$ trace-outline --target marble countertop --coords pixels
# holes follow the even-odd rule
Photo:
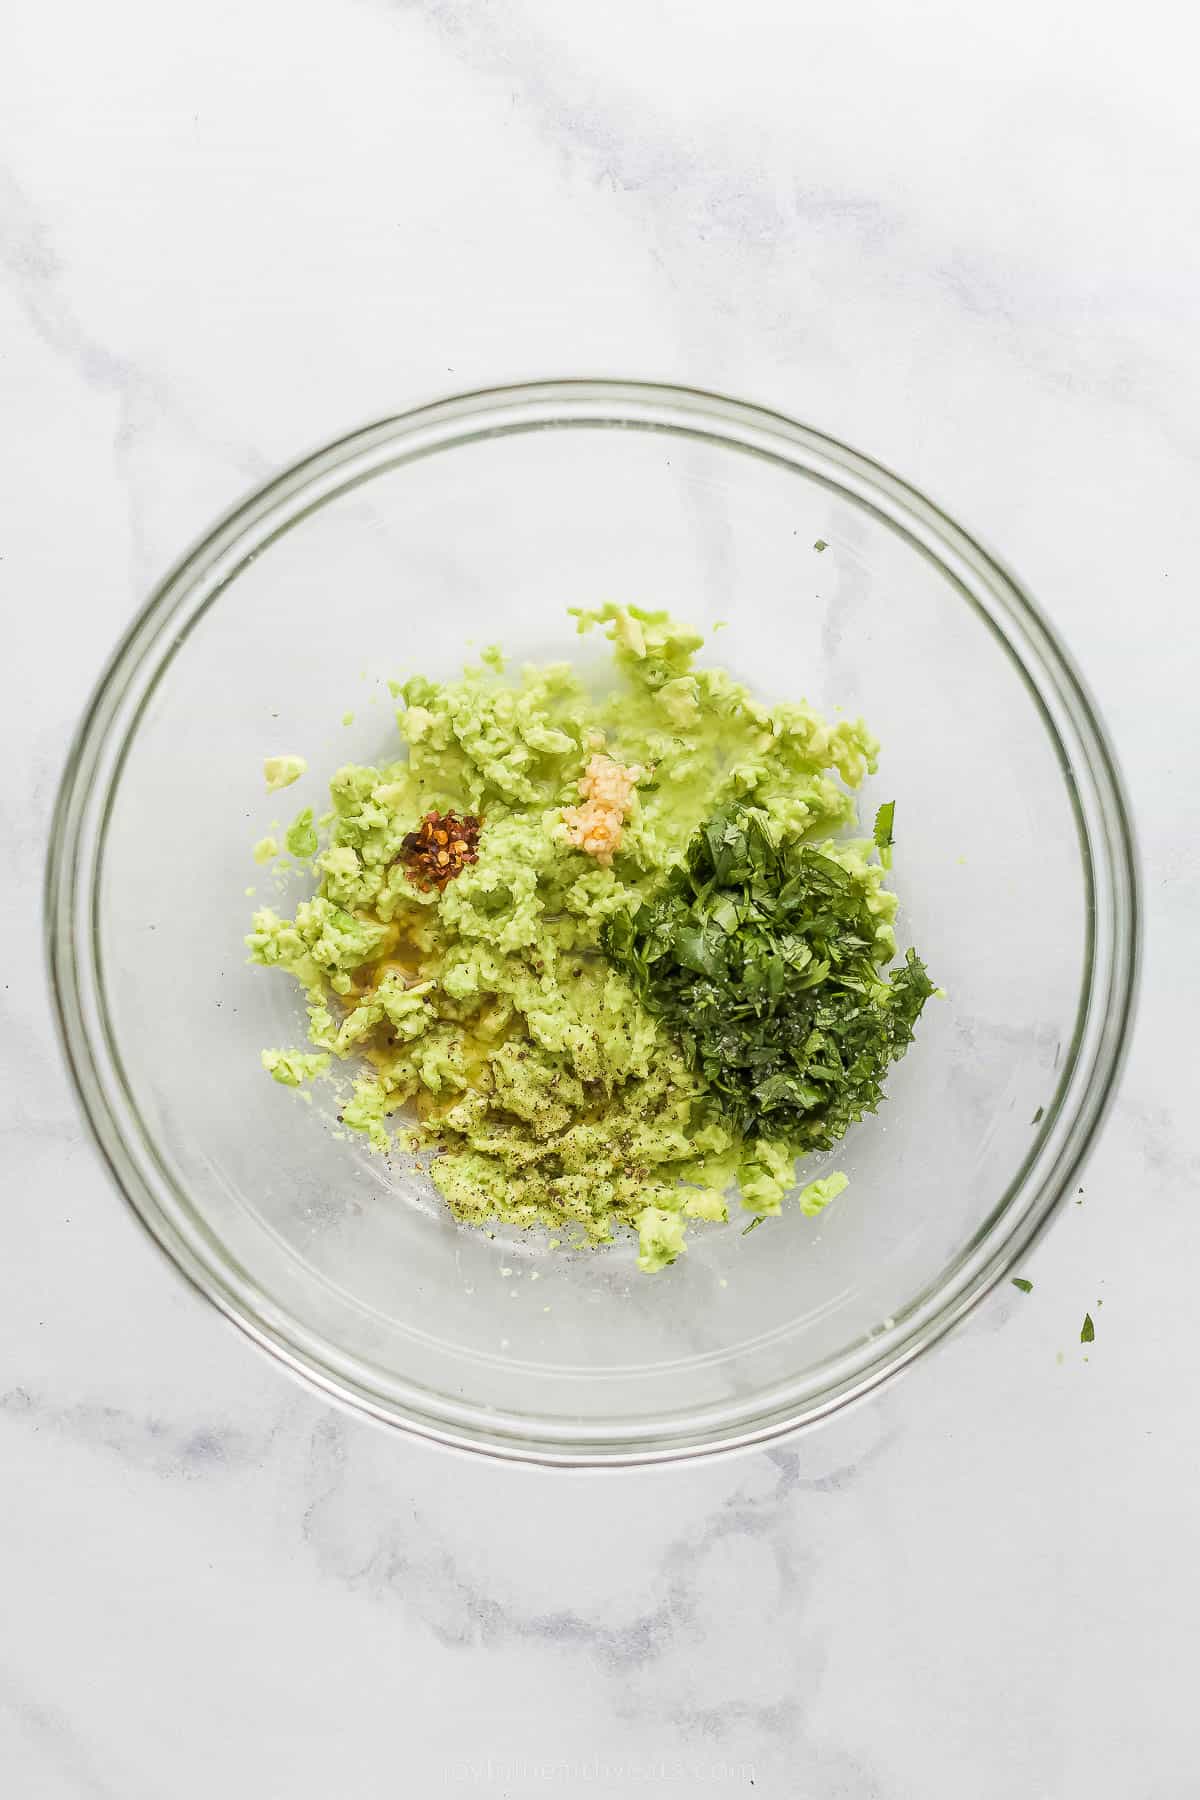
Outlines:
[[[0,67],[0,576],[5,635],[0,1125],[4,1212],[0,1281],[0,1785],[20,1800],[200,1800],[214,1793],[369,1800],[439,1792],[806,1796],[806,1800],[1170,1800],[1191,1790],[1200,1753],[1195,1700],[1197,1409],[1196,895],[1200,856],[1189,787],[1196,763],[1200,234],[1194,29],[1174,5],[825,7],[707,1],[213,0],[205,7],[48,0],[7,18]],[[114,1193],[83,1130],[54,1041],[38,945],[45,832],[67,739],[104,655],[153,580],[209,520],[277,465],[356,423],[440,394],[550,373],[629,374],[727,390],[795,414],[892,464],[1003,551],[1052,614],[1099,698],[1123,760],[1142,840],[1148,929],[1140,1022],[1123,1086],[1084,1188],[1032,1258],[1033,1296],[1006,1287],[898,1384],[801,1439],[684,1468],[572,1477],[451,1454],[341,1414],[257,1353],[169,1271]],[[1087,1308],[1098,1328],[1086,1362],[1077,1338]]]

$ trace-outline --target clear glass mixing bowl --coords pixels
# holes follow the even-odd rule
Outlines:
[[[619,382],[560,382],[464,396],[365,428],[291,468],[235,510],[166,579],[130,630],[98,687],[71,753],[55,820],[48,884],[49,956],[66,1049],[92,1127],[124,1193],[177,1266],[250,1336],[333,1395],[427,1436],[504,1455],[575,1464],[669,1458],[768,1437],[859,1396],[928,1347],[1018,1261],[1073,1179],[1110,1097],[1131,1015],[1137,950],[1135,862],[1119,781],[1094,709],[1050,628],[1009,574],[927,500],[869,460],[787,419],[707,394]],[[581,648],[564,610],[613,598],[664,607],[701,624],[727,620],[710,654],[762,693],[866,715],[885,751],[862,811],[896,797],[900,943],[918,944],[949,998],[930,1006],[880,1114],[854,1129],[837,1158],[852,1187],[816,1222],[793,1207],[761,1229],[698,1227],[685,1258],[653,1279],[637,1273],[631,1241],[584,1255],[548,1250],[545,1235],[459,1228],[423,1180],[332,1134],[329,1102],[306,1104],[262,1075],[259,1047],[304,1041],[299,990],[283,976],[246,965],[247,884],[272,898],[249,852],[273,818],[320,801],[335,765],[385,756],[395,742],[386,677],[456,672],[467,648],[499,638],[517,658],[573,657]],[[311,772],[284,796],[263,798],[261,760],[275,752],[304,753]]]

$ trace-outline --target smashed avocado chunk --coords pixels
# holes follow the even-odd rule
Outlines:
[[[292,785],[307,771],[307,760],[301,756],[289,754],[269,757],[264,760],[263,773],[268,792],[275,792]]]
[[[696,666],[703,636],[660,612],[611,605],[575,614],[580,633],[600,627],[613,645],[617,681],[599,700],[566,661],[525,668],[512,679],[494,648],[452,682],[416,676],[395,686],[399,742],[390,761],[336,770],[322,819],[305,807],[286,833],[289,851],[314,863],[318,889],[287,918],[262,907],[246,940],[253,961],[285,971],[303,990],[311,1051],[266,1050],[263,1067],[286,1086],[346,1064],[339,1121],[381,1151],[421,1155],[453,1214],[465,1223],[540,1226],[576,1245],[636,1232],[638,1267],[652,1273],[676,1262],[696,1221],[725,1221],[731,1202],[759,1218],[777,1214],[795,1191],[797,1157],[835,1144],[849,1124],[878,1103],[885,1066],[904,1050],[931,984],[914,952],[893,975],[895,895],[882,884],[893,831],[856,837],[854,791],[876,766],[877,744],[862,720],[829,723],[804,702],[764,703],[723,670]],[[797,1203],[815,1216],[847,1185],[837,1171],[807,1181]],[[272,787],[296,778],[291,766],[267,769]]]
[[[263,1067],[280,1085],[299,1086],[304,1081],[326,1072],[331,1064],[331,1057],[326,1054],[298,1051],[264,1050],[261,1057]]]

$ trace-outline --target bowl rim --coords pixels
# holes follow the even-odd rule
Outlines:
[[[702,390],[640,381],[571,378],[477,390],[394,414],[346,434],[292,463],[226,512],[159,582],[132,621],[95,685],[68,752],[54,810],[46,869],[44,941],[59,1040],[90,1131],[121,1193],[170,1262],[232,1322],[299,1376],[356,1411],[450,1446],[513,1460],[574,1467],[606,1467],[678,1460],[746,1447],[817,1422],[876,1389],[944,1337],[1026,1255],[1070,1190],[1107,1113],[1126,1053],[1136,1003],[1141,939],[1138,862],[1131,818],[1115,756],[1089,690],[1038,607],[1006,566],[917,489],[874,460],[776,411]],[[894,1319],[801,1377],[746,1398],[640,1422],[577,1425],[465,1403],[392,1378],[384,1390],[364,1366],[312,1332],[267,1295],[221,1246],[159,1158],[134,1104],[104,1005],[97,910],[106,828],[125,759],[154,687],[196,623],[250,560],[324,504],[388,469],[479,440],[535,430],[578,427],[635,428],[699,439],[781,464],[867,508],[936,566],[991,628],[1023,679],[1054,746],[1076,821],[1087,901],[1085,969],[1074,1034],[1053,1101],[1004,1196],[950,1266]]]

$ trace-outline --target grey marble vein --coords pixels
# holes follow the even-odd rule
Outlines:
[[[70,1717],[52,1701],[30,1693],[20,1679],[0,1664],[0,1717],[7,1717],[15,1728],[18,1743],[31,1753],[26,1767],[39,1769],[37,1789],[30,1785],[23,1792],[48,1796],[61,1794],[96,1800],[119,1800],[120,1788],[98,1772],[92,1752],[80,1738]],[[24,1761],[19,1751],[13,1761]]]

